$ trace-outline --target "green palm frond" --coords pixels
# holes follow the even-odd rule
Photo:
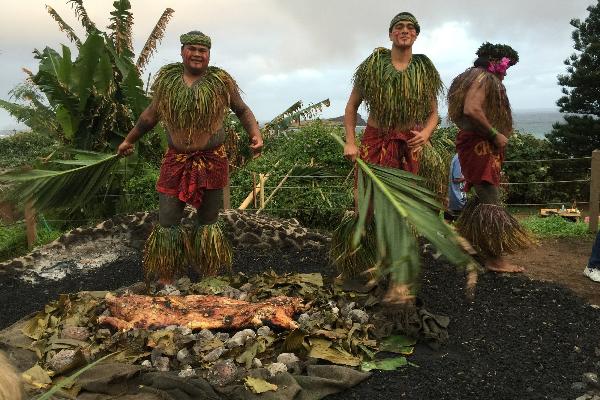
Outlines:
[[[268,132],[269,131],[275,131],[279,129],[279,125],[286,119],[301,109],[303,104],[301,99],[293,104],[284,111],[275,117],[269,122],[264,126],[264,130]]]
[[[463,251],[458,242],[456,233],[438,216],[441,206],[435,199],[435,194],[422,186],[423,179],[405,171],[365,163],[363,160],[357,159],[358,173],[358,200],[359,216],[354,235],[354,245],[358,246],[366,228],[368,211],[372,203],[378,253],[383,274],[389,274],[393,281],[403,284],[411,284],[415,282],[420,271],[419,248],[416,233],[426,238],[450,263],[462,267],[470,267],[474,264],[470,256]],[[343,142],[340,137],[332,135],[342,146]]]
[[[174,10],[170,8],[166,8],[156,24],[154,28],[148,38],[143,48],[138,57],[136,64],[138,70],[143,71],[153,53],[155,52],[157,44],[162,40],[166,27],[174,12]]]
[[[59,160],[51,163],[77,167],[64,170],[38,169],[13,171],[0,175],[0,183],[12,185],[12,189],[9,196],[19,204],[30,200],[38,211],[54,208],[65,207],[76,208],[89,203],[93,197],[113,175],[111,171],[119,161],[119,156],[93,152],[75,151],[76,160]]]
[[[93,33],[98,31],[96,25],[91,21],[85,8],[83,5],[83,0],[68,0],[74,10],[77,17],[85,29],[87,33]]]
[[[76,44],[78,48],[82,45],[80,40],[74,31],[62,18],[52,7],[46,5],[47,10],[51,17],[58,23],[60,31],[64,32],[67,36],[70,41]]]

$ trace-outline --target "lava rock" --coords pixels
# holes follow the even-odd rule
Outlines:
[[[90,330],[84,327],[72,326],[65,326],[61,332],[60,337],[64,339],[72,339],[76,340],[85,341],[90,335]]]
[[[84,364],[86,360],[82,353],[80,349],[73,350],[63,349],[53,356],[48,363],[49,367],[58,374],[62,374],[72,370]]]
[[[233,383],[238,377],[238,368],[235,363],[232,359],[226,360],[218,360],[210,370],[207,376],[209,383],[215,386],[224,386]]]

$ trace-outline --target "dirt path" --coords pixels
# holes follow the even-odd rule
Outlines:
[[[535,280],[554,282],[569,288],[592,304],[600,305],[600,284],[592,281],[583,275],[583,270],[588,261],[595,236],[590,235],[590,237],[561,239],[546,239],[540,242],[540,245],[515,254],[508,257],[511,262],[526,268],[526,275]]]

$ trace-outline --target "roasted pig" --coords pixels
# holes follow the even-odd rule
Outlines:
[[[298,298],[281,296],[254,303],[224,297],[207,295],[167,296],[157,296],[132,295],[117,297],[109,293],[105,299],[112,315],[99,317],[98,322],[102,324],[108,324],[120,330],[128,330],[136,328],[155,329],[173,325],[184,326],[193,329],[237,329],[262,326],[266,324],[292,330],[298,327],[292,318],[293,314],[303,309],[302,300]]]

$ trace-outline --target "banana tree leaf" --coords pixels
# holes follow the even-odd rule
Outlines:
[[[408,362],[405,357],[395,357],[397,358],[392,358],[374,361],[366,361],[361,364],[361,371],[367,372],[373,370],[383,370],[388,371],[395,370],[408,364]]]
[[[103,39],[98,33],[93,33],[88,35],[86,40],[79,49],[79,54],[74,65],[74,76],[77,86],[76,93],[79,99],[78,112],[83,113],[85,110],[94,85],[94,76],[99,63],[102,52],[105,48]]]

